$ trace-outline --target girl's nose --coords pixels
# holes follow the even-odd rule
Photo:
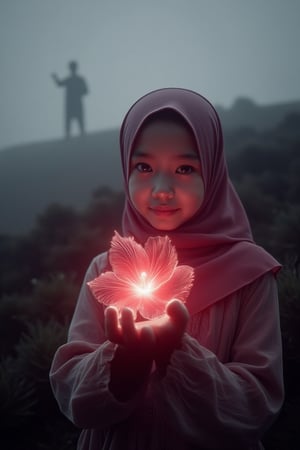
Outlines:
[[[152,191],[152,195],[154,198],[163,199],[170,199],[174,197],[174,190],[172,184],[168,178],[166,177],[160,177],[155,180],[155,182]]]

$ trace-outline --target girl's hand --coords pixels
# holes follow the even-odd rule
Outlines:
[[[141,326],[137,327],[138,324],[135,323],[131,309],[125,308],[121,311],[121,315],[119,320],[117,308],[113,307],[108,307],[105,311],[105,330],[107,339],[114,343],[130,348],[134,348],[141,345],[153,347],[154,336],[149,321],[139,322]]]
[[[155,356],[154,356],[158,370],[164,375],[165,370],[173,351],[180,346],[181,340],[186,328],[189,318],[189,314],[187,308],[181,301],[174,299],[168,303],[166,311],[167,314],[163,317],[154,321],[152,326],[155,337]]]
[[[168,348],[173,349],[179,346],[182,337],[188,323],[189,315],[187,309],[183,303],[177,299],[173,299],[168,303],[165,315],[161,318],[135,323],[132,312],[129,308],[124,308],[121,313],[120,321],[119,322],[117,310],[113,307],[108,307],[105,312],[106,337],[112,342],[133,350],[142,347],[145,352],[148,348],[149,353],[157,355],[158,350],[162,348]]]
[[[112,342],[118,344],[114,358],[111,363],[111,374],[110,389],[117,399],[121,401],[126,401],[136,393],[142,386],[150,373],[154,357],[154,349],[155,337],[152,328],[148,326],[148,322],[143,322],[144,326],[137,328],[135,324],[132,311],[127,308],[122,309],[120,320],[119,320],[117,310],[113,307],[108,307],[105,311],[105,320],[106,336]]]
[[[110,389],[119,400],[126,400],[132,396],[143,385],[150,373],[153,361],[154,359],[158,369],[163,376],[172,353],[175,348],[179,347],[180,343],[188,322],[189,316],[188,312],[184,304],[178,300],[174,299],[167,306],[166,314],[160,318],[142,322],[135,323],[132,311],[127,308],[122,309],[120,320],[119,320],[117,310],[113,307],[108,307],[105,311],[105,325],[107,338],[112,342],[118,344],[114,359],[111,364],[111,378]]]

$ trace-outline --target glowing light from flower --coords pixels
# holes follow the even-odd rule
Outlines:
[[[192,286],[194,277],[194,272],[192,267],[185,265],[178,265],[177,253],[168,236],[149,237],[144,246],[139,245],[132,237],[122,237],[115,231],[108,255],[112,271],[107,271],[88,283],[91,290],[97,300],[105,305],[118,307],[119,312],[124,306],[132,309],[136,318],[137,310],[145,319],[152,319],[163,315],[168,302],[175,298],[185,303]]]
[[[152,293],[155,289],[155,287],[152,280],[148,280],[148,276],[146,272],[141,272],[139,280],[139,283],[135,284],[133,284],[133,288],[135,289],[137,293],[144,297],[151,296]]]

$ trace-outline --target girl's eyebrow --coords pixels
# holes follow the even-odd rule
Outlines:
[[[135,150],[133,154],[132,153],[132,158],[141,157],[149,157],[147,158],[151,157],[151,155],[144,151],[140,150]]]
[[[186,153],[178,155],[175,157],[178,159],[185,159],[198,161],[199,160],[199,156],[197,154],[193,153]]]
[[[174,155],[174,158],[179,159],[177,160],[184,159],[196,161],[199,161],[199,156],[193,152],[187,152],[189,153],[177,154],[179,155]],[[140,158],[142,157],[146,158],[150,158],[154,157],[150,154],[142,150],[137,150],[133,153],[132,158]]]

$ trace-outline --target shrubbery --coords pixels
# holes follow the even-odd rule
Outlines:
[[[0,347],[1,351],[0,370],[0,413],[1,433],[0,442],[6,450],[70,450],[75,448],[79,431],[60,413],[49,384],[49,370],[56,349],[66,341],[68,327],[73,313],[83,276],[92,258],[108,248],[114,229],[119,230],[123,205],[123,194],[114,192],[106,188],[97,189],[86,210],[79,214],[71,209],[58,205],[50,205],[38,219],[35,227],[29,235],[22,237],[0,237],[0,249],[1,285],[0,312]]]

